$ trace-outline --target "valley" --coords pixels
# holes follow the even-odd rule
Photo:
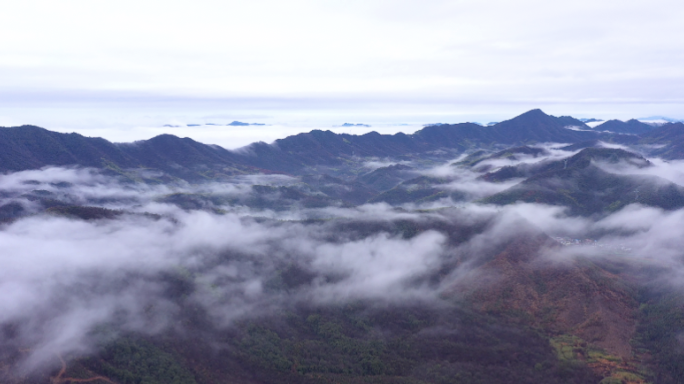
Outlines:
[[[159,384],[270,383],[679,383],[684,372],[684,291],[682,286],[684,203],[684,123],[655,126],[640,122],[611,120],[592,127],[569,116],[554,117],[534,109],[512,119],[484,127],[471,123],[430,125],[415,133],[348,135],[319,130],[232,150],[166,134],[136,143],[118,143],[30,126],[0,128],[0,361],[0,381],[15,384],[77,383]]]

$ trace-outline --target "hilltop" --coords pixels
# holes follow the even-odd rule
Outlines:
[[[486,198],[482,202],[498,204],[509,204],[518,201],[567,206],[575,213],[586,215],[617,210],[628,204],[635,202],[667,209],[675,209],[684,207],[684,188],[678,185],[656,176],[642,175],[618,174],[605,171],[598,164],[604,163],[615,164],[622,162],[638,167],[649,167],[649,162],[641,156],[619,149],[597,148],[587,148],[566,160],[556,161],[534,166],[522,166],[506,168],[485,176],[489,180],[501,180],[512,177],[527,176],[523,182],[507,190]]]
[[[103,139],[86,137],[75,133],[65,134],[50,131],[34,126],[25,126],[0,129],[0,171],[15,171],[40,168],[48,165],[97,167],[114,169],[145,168],[158,169],[171,176],[194,181],[198,181],[251,172],[279,172],[299,174],[312,167],[338,167],[357,157],[372,157],[411,158],[442,150],[449,154],[455,154],[476,146],[512,145],[545,142],[576,142],[599,138],[597,133],[575,131],[564,128],[567,118],[556,118],[545,114],[540,110],[533,110],[510,120],[486,127],[470,123],[426,127],[413,134],[383,135],[373,132],[358,136],[317,130],[277,140],[272,144],[255,143],[236,151],[229,151],[217,146],[199,143],[191,139],[166,134],[134,143],[114,144]]]
[[[666,163],[649,156],[675,159],[684,157],[684,124],[666,124],[641,133],[596,132],[570,116],[555,117],[536,109],[488,127],[470,123],[430,125],[412,134],[382,135],[375,132],[355,136],[319,130],[232,150],[166,134],[134,143],[120,143],[26,126],[0,129],[0,234],[5,252],[3,266],[8,283],[0,286],[9,306],[0,322],[0,381],[15,384],[90,382],[163,384],[376,383],[437,384],[452,383],[677,383],[684,372],[680,333],[684,326],[684,298],[679,285],[683,192],[676,162]]]

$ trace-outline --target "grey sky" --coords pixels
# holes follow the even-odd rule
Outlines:
[[[287,1],[119,1],[113,2],[29,0],[8,4],[0,15],[0,125],[34,123],[57,129],[152,125],[171,119],[207,119],[215,115],[269,122],[329,122],[357,118],[373,122],[414,123],[501,120],[538,106],[553,114],[625,118],[662,114],[684,119],[684,40],[684,2],[672,0],[640,1],[457,1],[317,1],[297,0]]]

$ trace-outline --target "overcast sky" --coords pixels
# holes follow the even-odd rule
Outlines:
[[[0,17],[0,125],[37,124],[56,130],[74,130],[120,140],[142,138],[153,132],[145,128],[172,122],[226,122],[242,120],[299,127],[357,122],[381,124],[480,121],[502,120],[539,106],[550,114],[606,118],[625,118],[661,115],[684,119],[684,3],[680,0],[558,1],[518,0],[413,1],[334,0],[164,1],[22,0],[4,4]]]

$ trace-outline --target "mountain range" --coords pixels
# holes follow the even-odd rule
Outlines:
[[[373,132],[362,135],[337,134],[330,131],[316,130],[277,140],[273,144],[255,143],[238,150],[229,151],[217,146],[199,143],[191,139],[166,134],[133,143],[112,143],[100,138],[86,137],[76,133],[64,134],[33,126],[0,128],[0,172],[17,171],[53,165],[65,166],[69,165],[116,169],[139,168],[158,169],[179,178],[196,181],[260,170],[296,174],[305,173],[307,168],[324,166],[335,167],[359,157],[374,157],[409,158],[440,153],[456,154],[475,147],[490,147],[549,142],[574,143],[598,139],[623,143],[634,142],[633,138],[625,135],[599,133],[566,129],[567,125],[584,126],[581,121],[568,117],[555,117],[544,114],[541,110],[533,110],[512,119],[486,127],[471,123],[433,126],[426,127],[412,134],[383,135]]]
[[[627,123],[613,120],[602,123],[612,129],[592,131],[580,121],[569,116],[555,117],[535,109],[512,119],[485,127],[470,123],[428,126],[412,134],[383,135],[373,132],[362,135],[337,134],[329,131],[316,130],[277,140],[271,144],[260,142],[233,151],[166,134],[133,143],[112,143],[103,139],[53,132],[34,126],[0,128],[0,171],[10,172],[42,168],[48,166],[89,167],[136,182],[159,184],[178,182],[198,183],[224,181],[241,175],[260,174],[282,174],[300,177],[303,184],[299,186],[262,187],[253,191],[262,197],[239,201],[253,207],[290,207],[293,203],[355,205],[367,202],[385,202],[395,205],[433,201],[448,197],[456,201],[469,198],[463,191],[445,190],[454,179],[422,175],[420,169],[462,156],[457,165],[479,174],[479,179],[492,183],[504,183],[514,180],[523,181],[508,189],[486,197],[482,202],[505,204],[522,201],[571,206],[573,212],[586,215],[614,210],[634,201],[665,208],[673,208],[682,205],[681,188],[650,176],[635,177],[610,173],[593,165],[593,161],[633,160],[639,157],[619,149],[601,148],[606,143],[627,146],[638,153],[657,156],[670,160],[684,158],[684,123],[672,123],[655,128],[632,119]],[[586,150],[563,160],[524,161],[511,166],[494,166],[497,162],[550,156],[548,150],[538,146],[544,143],[567,143],[560,149],[568,151]],[[186,196],[166,199],[187,207],[211,205],[205,196]],[[363,165],[370,159],[384,159],[400,163],[369,170]],[[57,204],[51,196],[35,196],[48,208]],[[2,208],[10,218],[22,212],[14,205]],[[214,197],[212,201],[237,201],[227,197]],[[600,193],[602,201],[592,201]],[[275,203],[281,194],[285,200]],[[559,179],[566,187],[558,188]]]
[[[13,384],[92,383],[138,384],[403,383],[409,384],[484,383],[587,383],[614,384],[679,383],[684,372],[681,331],[684,327],[680,228],[684,196],[679,160],[684,158],[684,123],[671,123],[656,127],[636,121],[608,121],[592,129],[576,118],[550,116],[538,109],[486,127],[471,123],[430,125],[414,133],[349,135],[318,130],[231,150],[167,134],[132,143],[112,143],[104,139],[59,133],[33,126],[0,128],[0,246],[4,247],[0,269],[0,381]]]

